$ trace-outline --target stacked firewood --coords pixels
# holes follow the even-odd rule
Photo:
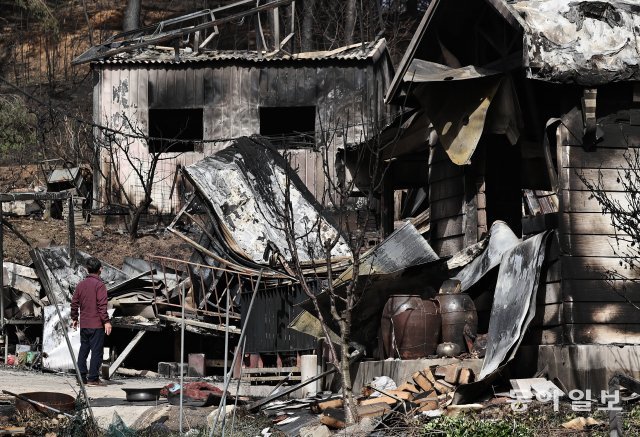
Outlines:
[[[365,387],[356,407],[356,411],[360,418],[367,417],[377,417],[385,415],[400,406],[403,411],[415,414],[444,408],[451,403],[455,389],[458,385],[472,383],[475,379],[475,375],[472,369],[454,363],[449,365],[428,367],[414,373],[410,380],[391,390],[377,389],[371,386]],[[314,406],[314,412],[322,413],[321,422],[326,425],[333,428],[341,428],[345,427],[343,401],[339,398],[319,403]]]

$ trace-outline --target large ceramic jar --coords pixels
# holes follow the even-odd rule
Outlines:
[[[418,295],[396,295],[389,298],[383,310],[381,324],[381,335],[384,358],[418,359],[434,354],[439,341],[441,326],[441,318],[437,303],[431,299],[424,299]]]
[[[467,350],[464,334],[465,325],[469,326],[469,332],[475,335],[477,331],[478,320],[477,313],[474,303],[470,296],[465,293],[448,293],[438,294],[435,298],[439,303],[439,309],[441,313],[442,325],[442,343],[454,343],[460,346],[460,350],[464,351]]]

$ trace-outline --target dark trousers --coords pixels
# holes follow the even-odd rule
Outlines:
[[[83,380],[94,381],[98,381],[100,369],[102,362],[103,348],[105,333],[104,328],[81,328],[80,331],[81,344],[78,357],[78,366]],[[90,350],[91,352],[91,356],[89,369],[87,372],[87,360]]]

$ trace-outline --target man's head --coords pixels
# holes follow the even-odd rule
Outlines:
[[[97,259],[92,257],[87,260],[86,266],[88,273],[93,274],[97,274],[99,273],[102,266],[100,261]]]

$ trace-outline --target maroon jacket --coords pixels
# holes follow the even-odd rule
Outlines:
[[[71,305],[71,319],[74,321],[78,320],[78,314],[80,309],[80,328],[102,328],[109,319],[107,311],[107,290],[105,285],[97,274],[89,274],[85,279],[78,284],[74,293]]]

